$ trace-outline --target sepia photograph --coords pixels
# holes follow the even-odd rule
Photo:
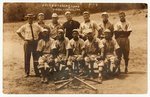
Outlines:
[[[14,3],[10,2],[4,2],[3,5],[3,52],[3,79],[3,93],[6,94],[148,94],[148,65],[147,61],[148,51],[148,43],[147,45],[148,37],[148,5],[145,3],[91,3],[86,2],[78,3],[80,2],[73,3],[69,2],[63,3],[45,3],[43,2],[39,3],[31,2],[33,3],[18,2]]]

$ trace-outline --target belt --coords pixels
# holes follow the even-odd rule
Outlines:
[[[118,36],[118,38],[128,38],[128,36],[123,35],[119,35],[121,36]]]
[[[38,41],[36,40],[29,40],[25,39],[25,41]]]

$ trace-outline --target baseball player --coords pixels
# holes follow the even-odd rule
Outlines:
[[[68,76],[64,74],[66,74],[65,68],[66,69],[67,54],[67,50],[66,50],[69,40],[68,38],[64,36],[65,33],[63,29],[58,29],[58,31],[57,38],[55,43],[56,47],[55,54],[56,55],[55,62],[55,66],[56,72],[55,73],[56,77],[55,75],[56,80],[59,80],[60,78],[64,79]]]
[[[98,32],[100,28],[98,26],[95,22],[96,21],[90,20],[90,13],[87,11],[83,12],[83,14],[84,22],[81,23],[80,28],[80,34],[79,32],[80,36],[81,37],[85,40],[86,40],[86,36],[88,28],[89,29],[91,29],[95,37],[97,37],[97,30]]]
[[[84,65],[84,46],[85,48],[84,44],[84,40],[79,37],[79,30],[78,29],[74,29],[73,32],[73,38],[69,41],[68,48],[67,46],[68,51],[71,50],[71,52],[70,52],[68,60],[67,65],[71,66],[74,74],[78,74],[79,73],[79,69],[83,69]]]
[[[37,48],[38,55],[40,56],[38,62],[39,63],[38,67],[40,70],[42,75],[42,79],[41,82],[44,83],[48,83],[48,77],[50,69],[53,69],[54,65],[54,59],[53,52],[52,54],[55,45],[53,44],[55,43],[54,39],[50,38],[49,37],[49,31],[46,29],[44,29],[43,34],[42,32],[43,38],[40,40],[39,40]]]
[[[58,17],[57,13],[53,13],[52,16],[52,22],[49,24],[48,25],[51,31],[50,33],[50,37],[54,39],[56,39],[57,38],[58,28],[59,30],[62,26],[62,24],[58,22],[59,17]]]
[[[94,73],[98,73],[99,80],[102,81],[102,74],[103,64],[104,66],[102,59],[103,61],[104,55],[104,46],[101,41],[100,39],[94,37],[93,32],[93,30],[89,29],[87,33],[87,40],[85,42],[85,51],[86,57],[84,58],[85,60],[85,69],[86,73],[88,76],[89,77],[94,77]]]
[[[123,56],[125,61],[125,73],[129,72],[128,71],[128,65],[129,57],[130,45],[129,38],[130,34],[132,31],[130,23],[127,21],[125,17],[126,17],[126,14],[124,12],[120,12],[119,15],[120,21],[116,23],[115,28],[114,26],[115,37],[120,47],[119,53],[117,54],[120,61],[121,61],[121,57]]]
[[[33,56],[33,59],[34,69],[36,76],[39,76],[40,75],[37,66],[38,65],[36,61],[38,60],[38,58],[36,54],[37,43],[38,41],[40,31],[41,33],[43,28],[38,25],[35,23],[33,23],[34,17],[36,17],[32,14],[28,14],[25,16],[28,20],[28,23],[27,23],[19,28],[17,31],[17,33],[22,40],[24,40],[24,48],[25,60],[24,58],[25,66],[25,75],[26,73],[25,77],[29,77],[30,71],[30,64],[31,52]]]
[[[72,33],[73,29],[78,29],[80,27],[80,23],[77,21],[73,20],[73,19],[72,15],[70,11],[66,11],[68,12],[65,12],[65,16],[67,20],[63,25],[63,29],[65,30],[65,34],[66,36],[69,40],[73,38],[72,34],[73,32]]]
[[[108,73],[108,76],[113,74],[113,75],[117,73],[117,69],[119,68],[120,64],[119,63],[118,56],[116,54],[119,50],[120,47],[119,46],[116,40],[112,38],[112,34],[110,30],[108,29],[107,28],[104,32],[105,37],[106,38],[102,39],[102,42],[104,46],[104,58],[105,56],[104,64],[105,62],[104,68],[104,72],[107,72],[105,74],[107,75]]]
[[[103,37],[104,39],[104,31],[107,29],[109,29],[111,32],[113,36],[114,26],[113,25],[109,20],[109,16],[107,12],[103,12],[101,15],[102,21],[98,26],[100,27],[100,29],[98,33],[98,38],[102,39]]]
[[[37,17],[38,21],[37,22],[38,25],[45,29],[49,30],[50,33],[50,28],[46,25],[44,21],[45,17],[44,13],[39,13]],[[42,37],[42,32],[40,32],[39,35],[39,41]]]

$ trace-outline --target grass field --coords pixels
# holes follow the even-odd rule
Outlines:
[[[146,10],[141,10],[141,13],[135,14],[135,10],[129,10],[131,11],[126,11],[127,16],[127,20],[131,21],[133,31],[131,34],[130,39],[131,47],[130,56],[129,67],[129,71],[128,75],[122,74],[118,77],[110,80],[107,80],[103,81],[103,84],[97,84],[92,82],[88,82],[97,88],[98,88],[98,91],[96,92],[90,89],[84,85],[80,85],[81,89],[77,89],[72,87],[66,87],[66,88],[59,91],[54,90],[56,86],[51,81],[48,85],[42,84],[40,82],[40,78],[34,77],[24,78],[24,62],[23,41],[19,38],[15,32],[20,26],[24,24],[24,22],[12,23],[6,23],[2,26],[4,26],[3,31],[3,93],[8,94],[52,94],[69,93],[78,94],[82,93],[83,94],[87,93],[113,94],[127,94],[125,93],[131,94],[136,93],[140,94],[147,93],[147,29],[148,25],[147,22],[147,18],[145,18]],[[118,15],[117,13],[113,12],[114,13],[110,13],[110,21],[114,23],[115,23],[119,20]],[[91,19],[97,22],[97,23],[101,20],[100,15],[100,13],[96,13],[91,15]],[[84,17],[80,16],[78,17],[74,17],[74,19],[79,21],[82,22]],[[59,20],[62,24],[65,20],[63,16],[62,15]],[[33,68],[32,64],[31,67],[31,74],[34,75]],[[123,72],[124,68],[124,64],[121,64],[121,69]],[[46,20],[46,23],[50,22],[50,20]]]

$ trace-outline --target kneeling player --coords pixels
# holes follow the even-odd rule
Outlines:
[[[101,72],[102,74],[103,65],[104,65],[103,63],[104,47],[100,39],[94,37],[94,35],[91,29],[90,29],[88,30],[87,31],[87,38],[88,38],[85,42],[85,51],[86,55],[85,60],[85,70],[84,68],[85,73],[89,76],[87,77],[93,77],[95,73],[98,73],[99,80],[102,81],[102,76]]]
[[[69,40],[68,38],[64,36],[65,33],[63,29],[58,29],[57,39],[56,40],[55,44],[56,48],[55,53],[56,58],[55,59],[55,71],[56,69],[55,74],[55,79],[57,80],[61,79],[65,79],[67,76],[65,72],[66,72],[65,68],[66,70],[66,64],[67,58],[66,54],[67,50],[66,50]]]
[[[104,46],[104,50],[105,54],[104,52],[105,59],[104,63],[105,61],[105,70],[107,74],[115,74],[117,69],[118,69],[118,68],[120,64],[118,59],[116,55],[117,50],[118,52],[119,46],[115,39],[112,39],[112,34],[110,30],[108,29],[107,28],[104,32],[105,37],[102,41],[102,42]]]
[[[52,51],[53,47],[52,46],[54,42],[55,41],[51,38],[49,38],[49,31],[46,29],[45,29],[42,34],[43,36],[44,37],[40,40],[39,40],[37,48],[37,51],[39,55],[40,56],[38,61],[39,65],[38,68],[40,69],[42,76],[42,83],[48,83],[48,78],[49,70],[53,67],[54,63],[53,54],[52,56]]]
[[[72,73],[78,74],[80,69],[82,70],[84,65],[84,57],[83,59],[84,55],[84,43],[83,39],[79,38],[79,34],[78,29],[74,29],[73,32],[73,38],[69,41],[68,48],[67,46],[68,51],[70,51],[68,60],[67,64],[70,68],[70,69],[74,71]]]

